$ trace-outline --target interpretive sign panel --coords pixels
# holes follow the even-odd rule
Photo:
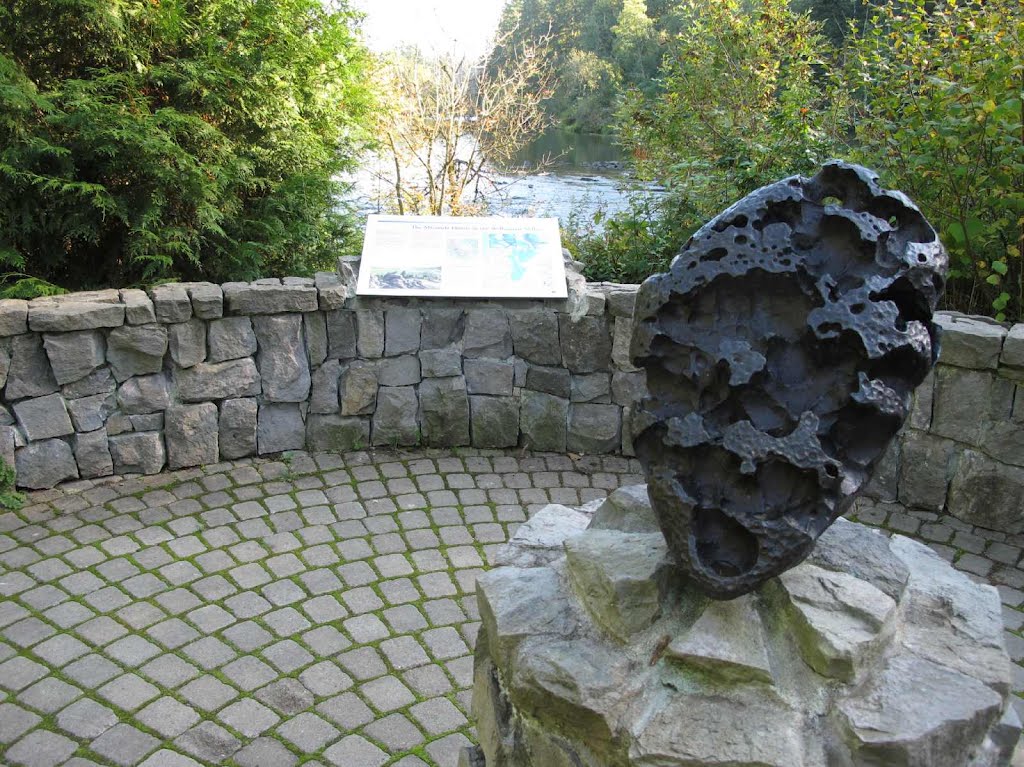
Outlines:
[[[538,218],[399,216],[370,215],[368,221],[357,286],[359,295],[384,295],[454,297],[534,298],[566,298],[567,290],[563,257],[557,218]]]

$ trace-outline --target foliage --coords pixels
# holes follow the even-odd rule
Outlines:
[[[15,510],[21,508],[24,502],[24,495],[15,490],[15,470],[2,458],[0,458],[0,509],[11,509]]]
[[[844,75],[856,93],[854,154],[881,172],[886,183],[909,194],[938,229],[951,257],[951,279],[946,304],[970,312],[993,311],[997,319],[1020,319],[1024,310],[1024,272],[1021,255],[1024,238],[1024,6],[1019,0],[904,0],[897,5],[873,5],[863,35],[852,40]]]
[[[726,206],[764,184],[795,173],[811,172],[832,154],[838,112],[819,73],[831,49],[810,17],[792,12],[786,0],[724,0],[706,5],[702,0],[683,0],[676,8],[689,19],[674,40],[661,68],[661,89],[654,96],[634,91],[620,112],[621,139],[636,159],[640,177],[660,182],[668,188],[678,229],[688,234]]]
[[[348,167],[367,134],[365,128],[371,101],[366,79],[368,57],[355,32],[356,17],[344,0],[327,7],[316,0],[65,0],[9,0],[0,7],[0,263],[32,277],[73,288],[125,284],[168,277],[222,280],[279,272],[304,273],[325,260],[347,227],[336,211],[337,174]]]
[[[673,25],[675,18],[670,11],[671,5],[662,0],[509,0],[504,9],[499,30],[513,49],[520,43],[546,36],[552,40],[554,52],[553,69],[559,77],[544,107],[553,119],[580,132],[607,133],[611,127],[610,117],[620,93],[631,87],[652,91],[656,86],[654,79],[661,57],[661,47],[667,28]],[[493,67],[501,68],[506,60],[500,45],[493,60]]]
[[[492,168],[507,166],[515,155],[548,124],[548,119],[539,106],[549,91],[554,78],[546,38],[512,45],[499,42],[505,60],[501,68],[490,67],[488,57],[475,62],[450,54],[427,58],[418,50],[403,50],[384,59],[377,80],[389,108],[378,114],[377,131],[390,167],[381,176],[391,191],[391,206],[400,214],[460,215],[480,211],[475,192]]]
[[[679,222],[688,219],[673,207],[679,203],[679,198],[674,196],[656,197],[649,195],[638,195],[633,197],[627,210],[610,215],[600,211],[588,217],[573,212],[562,231],[564,246],[569,249],[575,259],[584,263],[586,276],[589,280],[628,283],[640,283],[653,272],[665,270],[674,256],[689,237],[690,231],[680,226]]]

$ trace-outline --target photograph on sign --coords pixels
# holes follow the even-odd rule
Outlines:
[[[370,215],[368,220],[357,286],[359,295],[392,295],[437,297],[564,298],[567,294],[563,255],[557,218],[543,218],[396,216]]]

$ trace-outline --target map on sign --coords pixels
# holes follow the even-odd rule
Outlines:
[[[357,286],[359,295],[409,295],[442,297],[563,298],[568,294],[557,218],[528,219],[489,217],[384,216],[371,214],[368,221]]]

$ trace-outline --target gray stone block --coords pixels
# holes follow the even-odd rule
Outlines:
[[[956,450],[956,443],[929,434],[908,430],[905,435],[902,447],[901,474],[899,480],[899,501],[908,506],[936,510],[940,510],[944,507],[951,474],[951,463]]]
[[[561,363],[558,323],[557,315],[552,311],[540,310],[512,310],[508,315],[515,354],[533,363],[543,365],[557,365]]]
[[[82,478],[93,478],[112,475],[113,471],[113,463],[108,443],[108,436],[105,429],[101,428],[95,431],[76,434],[74,441],[74,455]]]
[[[585,373],[609,369],[611,365],[611,342],[607,320],[603,317],[584,316],[574,321],[569,315],[559,315],[559,327],[560,347],[564,366],[574,373]]]
[[[612,348],[611,355],[613,364],[620,370],[630,372],[638,369],[632,364],[630,354],[630,347],[633,329],[633,324],[631,318],[621,317],[614,317]]]
[[[106,427],[108,436],[114,436],[134,431],[134,427],[131,421],[131,417],[118,412],[113,412],[107,420]]]
[[[628,533],[660,533],[660,526],[649,499],[646,485],[631,485],[614,490],[595,511],[589,526],[590,529],[616,530]]]
[[[355,320],[356,314],[351,311],[338,310],[325,312],[325,316],[328,341],[328,358],[335,359],[350,359],[357,356],[357,338]]]
[[[121,301],[125,307],[125,319],[127,324],[136,325],[156,323],[156,316],[152,301],[144,290],[134,289],[121,289],[120,294]]]
[[[605,292],[609,313],[616,317],[631,319],[633,314],[638,285],[625,285],[613,284],[607,286]]]
[[[16,464],[15,458],[15,454],[17,439],[16,440],[17,431],[15,427],[11,425],[4,425],[0,427],[0,458],[5,462],[8,467],[15,468]]]
[[[419,388],[420,420],[424,444],[434,446],[453,446],[470,444],[470,414],[466,380],[460,376],[425,379]]]
[[[164,356],[168,346],[168,336],[166,328],[161,325],[150,325],[128,326],[116,328],[109,333],[107,341],[107,359],[117,380],[123,381],[132,376],[157,373],[162,370]]]
[[[982,439],[991,422],[1005,420],[1012,407],[1014,385],[991,371],[970,370],[941,364],[937,370],[937,374],[931,427],[930,431],[937,435],[977,445]]]
[[[0,390],[6,385],[7,379],[9,372],[11,363],[11,359],[9,350],[5,348],[0,348]]]
[[[992,530],[1014,533],[1024,532],[1024,468],[1008,465],[994,460],[978,451],[967,449],[960,455],[949,489],[946,511],[964,522]]]
[[[227,283],[222,286],[227,314],[235,315],[249,315],[272,314],[287,312],[308,312],[317,310],[319,306],[317,289],[311,285],[285,285],[275,283]]]
[[[305,445],[305,426],[298,404],[265,404],[259,406],[257,433],[258,452],[261,455],[292,450],[302,450]]]
[[[22,334],[28,331],[28,302],[20,299],[1,299],[0,304],[0,337],[4,337]]]
[[[225,399],[221,405],[219,424],[219,445],[221,457],[227,460],[232,460],[257,454],[257,425],[258,405],[254,398]]]
[[[609,403],[611,399],[610,378],[607,372],[573,375],[571,381],[571,393],[570,398],[572,402],[582,402]]]
[[[197,402],[237,397],[257,396],[262,392],[261,379],[254,362],[250,357],[221,363],[199,363],[191,368],[175,371],[175,379],[179,398],[184,402]]]
[[[312,373],[310,408],[310,413],[324,414],[339,412],[339,379],[341,372],[341,365],[338,360],[332,359],[326,361]]]
[[[79,477],[78,469],[70,446],[65,441],[58,439],[42,440],[17,449],[15,453],[15,463],[18,486],[31,489],[39,489],[50,488],[63,481]]]
[[[308,398],[311,384],[310,372],[303,341],[301,314],[258,316],[252,319],[259,346],[256,359],[262,381],[264,398],[273,402],[302,402]]]
[[[321,365],[328,357],[328,343],[326,319],[322,312],[310,312],[303,315],[303,321],[305,341],[307,356],[310,366],[315,367]]]
[[[569,410],[569,424],[567,447],[569,451],[592,454],[617,452],[621,443],[621,408],[615,405],[593,404],[572,404]]]
[[[366,309],[356,311],[357,347],[359,356],[366,358],[378,358],[384,355],[385,341],[385,326],[384,311],[377,309]]]
[[[466,359],[464,366],[466,385],[470,394],[480,394],[506,396],[513,394],[514,374],[514,364],[510,361],[502,361],[491,359]]]
[[[515,397],[499,397],[475,395],[470,397],[471,427],[472,443],[474,447],[493,448],[511,447],[518,445],[520,405],[519,399]]]
[[[370,419],[354,417],[344,417],[338,414],[314,414],[309,415],[307,419],[307,432],[306,449],[311,451],[342,452],[365,449],[370,443]]]
[[[1000,364],[1017,368],[1024,368],[1024,323],[1020,323],[1012,327],[1007,334],[1004,341],[1000,359]]]
[[[125,308],[118,303],[106,303],[68,300],[56,301],[48,300],[44,298],[29,302],[28,323],[31,330],[39,332],[64,332],[104,328],[114,328],[124,324]]]
[[[150,431],[162,431],[164,428],[164,412],[155,412],[157,413],[139,414],[135,414],[127,416],[131,424],[132,430],[137,432]]]
[[[314,284],[318,291],[319,309],[324,312],[339,309],[343,306],[348,294],[347,288],[337,272],[316,272],[314,276]]]
[[[209,323],[208,332],[208,349],[207,360],[212,363],[243,358],[254,355],[257,350],[257,340],[252,328],[252,323],[249,317],[230,317],[216,320]]]
[[[379,364],[378,373],[378,380],[381,386],[406,386],[418,384],[421,379],[419,358],[415,355],[410,354],[405,356],[384,358]]]
[[[170,325],[168,329],[169,347],[172,359],[180,368],[189,368],[205,360],[207,355],[207,330],[205,321],[193,319],[187,322]]]
[[[558,367],[542,367],[530,365],[527,371],[525,388],[535,391],[542,392],[555,396],[568,399],[571,393],[571,375],[568,370]]]
[[[128,380],[120,386],[117,396],[117,401],[121,411],[128,415],[153,413],[165,410],[170,404],[170,386],[166,375],[161,373],[152,375],[136,376]]]
[[[112,392],[74,399],[65,400],[67,407],[76,431],[81,432],[92,432],[103,427],[109,417],[116,409],[116,399]]]
[[[415,388],[411,386],[401,387],[380,387],[377,391],[377,400],[372,425],[372,440],[374,445],[416,445],[420,439],[419,425],[417,420],[418,402]]]
[[[102,333],[94,330],[59,334],[46,334],[42,340],[55,378],[58,384],[68,384],[82,379],[105,362],[105,343]]]
[[[387,309],[385,316],[385,356],[391,357],[415,353],[419,351],[422,321],[422,317],[419,308],[397,307]]]
[[[187,291],[191,300],[193,314],[197,319],[208,320],[220,318],[223,314],[223,293],[220,286],[210,283],[192,283],[188,285]]]
[[[438,349],[425,349],[420,351],[419,356],[421,367],[421,373],[424,378],[445,377],[462,375],[462,359],[461,352],[452,346]]]
[[[374,363],[359,360],[347,364],[342,367],[339,382],[339,393],[341,414],[345,416],[360,415],[373,413],[376,406],[378,386],[376,367]]]
[[[449,347],[461,348],[465,327],[465,315],[462,309],[453,307],[442,307],[426,306],[423,310],[423,321],[421,329],[421,349],[425,350]]]
[[[7,403],[20,398],[44,396],[58,391],[58,385],[52,371],[40,335],[32,333],[15,337],[12,341],[11,361],[4,396]]]
[[[68,435],[75,432],[63,399],[58,393],[42,397],[23,400],[13,404],[14,413],[27,438],[32,441]]]
[[[523,445],[534,451],[546,451],[565,452],[567,443],[567,421],[569,405],[569,400],[544,393],[524,389],[521,396],[521,409],[520,416]]]
[[[643,371],[631,372],[616,371],[612,376],[612,381],[611,385],[613,402],[620,405],[632,405],[647,395],[646,375]]]
[[[166,453],[162,435],[156,431],[124,434],[110,437],[109,446],[114,465],[115,473],[120,474],[132,473],[155,474],[162,470],[166,461]]]
[[[153,287],[150,291],[150,295],[153,301],[157,322],[167,324],[187,322],[192,316],[192,305],[186,289],[182,285],[172,283]]]
[[[463,343],[463,355],[467,358],[477,358],[481,357],[503,359],[512,356],[513,346],[508,316],[502,308],[484,308],[468,310]]]
[[[213,402],[194,405],[174,405],[165,412],[165,436],[168,465],[171,470],[190,466],[217,463],[220,457],[218,433],[218,408]]]
[[[969,317],[955,313],[939,312],[934,315],[934,323],[942,328],[940,363],[974,369],[995,369],[998,365],[1004,339],[1008,330],[993,321]]]
[[[874,474],[864,491],[865,495],[882,501],[894,502],[898,500],[899,492],[899,479],[901,467],[902,441],[898,438],[891,442],[877,464]]]
[[[61,387],[62,394],[69,399],[90,396],[98,394],[115,392],[116,384],[109,368],[102,368],[94,371],[85,377],[79,380]]]

